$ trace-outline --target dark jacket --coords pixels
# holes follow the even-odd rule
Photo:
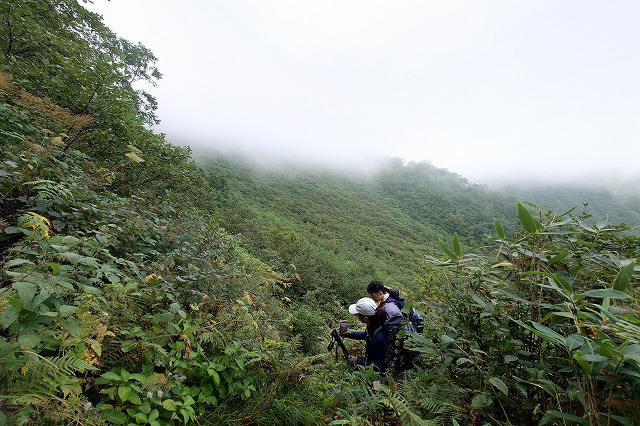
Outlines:
[[[344,337],[346,337],[357,340],[365,340],[366,342],[365,359],[358,358],[357,362],[358,364],[367,366],[373,364],[377,370],[383,372],[386,368],[386,356],[389,343],[387,330],[382,325],[372,332],[370,329],[360,332],[352,332]]]

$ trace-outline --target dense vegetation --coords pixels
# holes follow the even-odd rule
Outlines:
[[[227,158],[207,158],[195,163],[188,148],[176,147],[146,127],[156,121],[154,97],[133,87],[137,80],[153,82],[160,78],[152,52],[115,36],[97,17],[72,0],[11,0],[0,4],[0,258],[0,424],[40,425],[173,424],[461,424],[639,424],[640,418],[640,329],[636,265],[640,242],[629,228],[571,212],[559,214],[498,195],[425,163],[404,164],[396,159],[371,177],[346,177],[322,171],[265,172]],[[369,369],[352,369],[326,351],[330,326],[345,316],[345,304],[363,295],[367,281],[375,277],[400,287],[426,316],[425,332],[411,336],[408,343],[421,356],[402,382],[390,377],[382,384]]]

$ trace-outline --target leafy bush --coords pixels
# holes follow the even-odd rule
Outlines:
[[[622,226],[609,226],[604,220],[590,225],[585,217],[573,217],[569,212],[558,216],[550,212],[534,216],[520,203],[517,209],[523,230],[508,238],[500,223],[495,223],[497,236],[490,241],[497,246],[496,255],[463,252],[456,235],[452,248],[445,246],[446,260],[430,259],[430,264],[442,268],[439,273],[430,266],[424,282],[439,281],[439,285],[427,284],[425,298],[436,302],[427,309],[431,315],[423,337],[416,336],[421,350],[433,354],[432,375],[443,373],[458,390],[461,405],[468,407],[470,417],[487,419],[504,424],[544,424],[561,421],[595,425],[602,423],[637,424],[640,418],[637,402],[640,392],[640,356],[637,288],[629,285],[637,276],[636,257],[640,246],[638,238],[615,236],[626,228]]]

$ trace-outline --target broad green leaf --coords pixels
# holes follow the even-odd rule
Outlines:
[[[41,340],[41,339],[38,335],[32,334],[25,334],[27,335],[22,335],[18,337],[18,344],[19,344],[21,348],[25,348],[29,350],[34,348],[40,344]]]
[[[573,289],[570,281],[561,276],[557,275],[553,275],[549,277],[549,281],[554,285],[558,286],[564,290],[569,293],[573,293]]]
[[[136,419],[136,423],[139,423],[144,424],[148,423],[148,418],[146,414],[142,412],[137,412],[136,414],[135,412],[134,418]]]
[[[455,341],[456,340],[447,335],[441,335],[440,338],[440,344],[443,345],[447,345]]]
[[[129,398],[132,392],[131,388],[126,385],[122,385],[118,387],[118,396],[122,402],[126,402]]]
[[[81,331],[80,323],[77,321],[73,319],[68,319],[64,321],[63,320],[62,324],[65,330],[71,334],[75,336],[80,336],[82,332]]]
[[[451,259],[455,261],[457,259],[454,253],[450,251],[448,247],[441,241],[439,241],[440,246],[447,256]]]
[[[579,357],[583,359],[590,362],[601,362],[606,361],[609,359],[601,355],[593,354],[585,354]]]
[[[605,217],[601,219],[595,225],[598,230],[602,230],[607,227],[608,222],[608,218]]]
[[[538,424],[540,426],[555,422],[555,421],[560,419],[565,420],[579,424],[589,424],[589,420],[579,416],[573,414],[555,411],[549,410],[545,414]]]
[[[535,333],[547,340],[558,345],[563,345],[565,339],[559,334],[547,327],[543,325],[536,322],[532,322],[533,327],[538,331]]]
[[[117,425],[121,425],[127,423],[128,417],[126,413],[116,411],[111,409],[107,409],[100,412],[100,416],[105,420]]]
[[[139,382],[139,383],[146,384],[148,380],[147,376],[144,375],[139,373],[132,373],[129,377],[129,379],[133,379]]]
[[[26,282],[16,282],[12,284],[12,288],[16,290],[23,305],[28,305],[33,299],[36,293],[37,289],[36,285]]]
[[[108,371],[100,376],[100,377],[110,381],[117,381],[121,380],[121,376],[112,371]]]
[[[622,291],[626,290],[630,282],[632,276],[634,272],[635,265],[635,261],[634,261],[622,267],[616,276],[613,285],[614,290]]]
[[[469,358],[463,357],[456,359],[456,365],[458,365],[458,366],[466,363],[470,363],[472,362]]]
[[[518,357],[514,355],[505,355],[504,358],[505,363],[508,363],[513,362],[518,360]]]
[[[554,256],[549,259],[548,264],[550,266],[553,264],[566,258],[570,253],[568,250],[566,250]]]
[[[474,408],[483,408],[491,405],[493,401],[492,400],[489,396],[483,393],[477,395],[472,399],[471,403],[471,407]]]
[[[207,370],[208,374],[212,377],[214,382],[216,386],[220,386],[220,378],[218,372],[214,369],[211,368]]]
[[[578,296],[597,298],[604,298],[621,299],[630,298],[631,296],[624,292],[612,289],[596,289],[594,290],[590,290],[582,293]]]
[[[505,233],[503,228],[500,222],[496,219],[494,219],[494,226],[496,233],[497,234],[499,238],[504,239],[505,237]]]
[[[461,249],[459,238],[457,233],[454,233],[453,242],[453,248],[457,259],[460,259],[462,254]]]
[[[535,233],[540,227],[539,223],[522,204],[518,202],[517,207],[519,219],[521,224],[526,231],[530,233]]]
[[[634,360],[638,363],[640,364],[640,345],[638,344],[632,344],[630,345],[625,347],[621,349],[620,348],[620,353],[622,353],[623,354],[625,359],[629,359]]]
[[[7,305],[4,311],[0,316],[0,324],[3,329],[10,327],[13,323],[17,321],[19,317],[19,313],[13,305]]]
[[[571,334],[566,338],[565,345],[567,349],[571,351],[580,347],[584,344],[585,340],[580,336],[575,334]]]
[[[6,262],[5,266],[6,268],[10,268],[16,266],[27,264],[31,265],[35,265],[34,263],[28,260],[24,259],[13,259],[7,262]]]
[[[509,391],[507,386],[500,378],[496,377],[491,377],[490,376],[489,381],[492,385],[498,389],[506,396],[508,396]]]
[[[162,405],[166,410],[175,412],[177,407],[175,401],[171,399],[166,399],[162,401]]]
[[[68,305],[61,305],[58,309],[60,316],[64,317],[68,317],[78,312],[80,307]]]

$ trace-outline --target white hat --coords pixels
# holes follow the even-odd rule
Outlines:
[[[360,314],[366,316],[372,316],[376,313],[377,304],[374,300],[368,297],[360,298],[355,304],[350,305],[349,310],[350,314]]]

